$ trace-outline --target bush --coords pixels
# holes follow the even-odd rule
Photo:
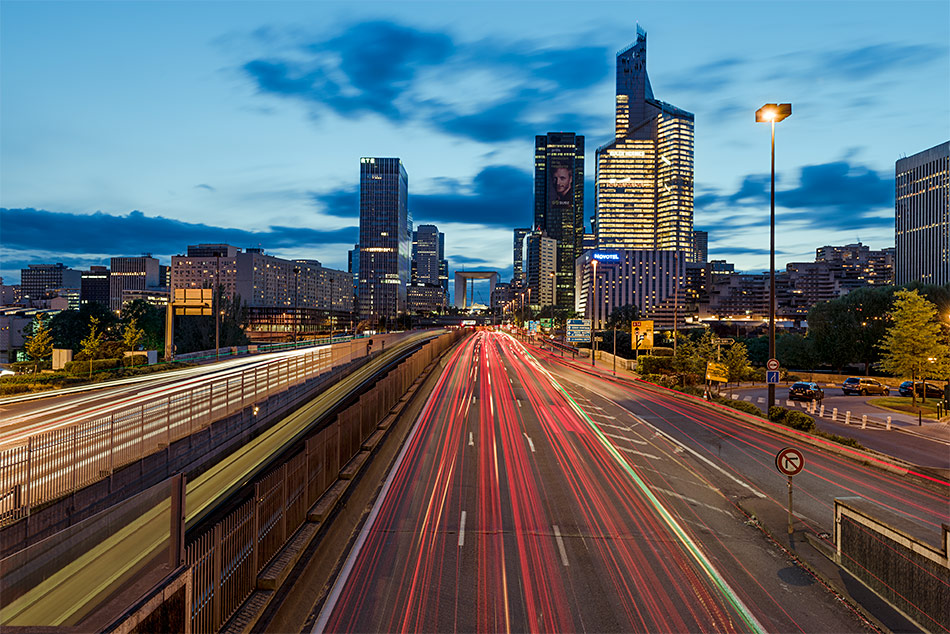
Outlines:
[[[10,364],[10,369],[11,369],[18,373],[33,373],[35,368],[37,373],[44,370],[52,369],[52,360],[42,360],[40,361],[23,361]]]
[[[783,407],[777,406],[771,406],[768,411],[768,419],[773,422],[781,424],[785,424],[785,418],[789,410]]]
[[[5,383],[0,386],[0,395],[10,395],[28,392],[31,392],[31,386],[24,384],[15,384]]]
[[[766,379],[765,369],[755,368],[747,368],[747,369],[743,376],[743,380],[764,383]]]
[[[668,374],[672,371],[672,360],[670,357],[648,356],[640,356],[637,368],[638,373],[651,375]]]
[[[764,413],[754,403],[738,400],[725,399],[720,402],[725,405],[744,412],[761,417],[764,417]]]
[[[125,359],[112,358],[114,359],[98,359],[92,361],[92,373],[124,367]],[[68,373],[75,375],[88,375],[90,371],[90,362],[86,360],[68,362],[63,369]]]
[[[663,347],[654,347],[651,352],[651,355],[655,357],[674,357],[673,348]]]
[[[810,433],[814,433],[817,429],[814,419],[800,411],[792,410],[777,406],[774,406],[769,409],[769,420],[792,428],[801,431]]]

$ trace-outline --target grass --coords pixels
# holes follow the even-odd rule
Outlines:
[[[907,413],[916,416],[919,412],[926,418],[936,420],[938,399],[930,397],[924,403],[919,397],[917,400],[917,408],[913,407],[911,397],[894,397],[892,396],[872,399],[868,401],[869,404],[883,409],[900,413]]]

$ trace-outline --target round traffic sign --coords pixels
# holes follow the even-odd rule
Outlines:
[[[788,447],[783,449],[776,455],[775,462],[777,468],[783,475],[790,476],[796,475],[802,471],[804,467],[804,459],[802,454],[799,450]]]
[[[777,359],[772,358],[767,361],[767,370],[774,371],[779,370],[780,365]]]

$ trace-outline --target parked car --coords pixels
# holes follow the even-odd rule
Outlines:
[[[788,396],[788,400],[804,400],[808,401],[815,400],[821,400],[824,395],[822,390],[817,383],[811,382],[795,382],[789,389]]]
[[[920,381],[913,382],[911,381],[904,381],[899,387],[899,395],[907,397],[912,396],[912,385],[914,386],[913,391],[916,391],[918,397],[925,395],[929,398],[942,398],[944,394],[943,389],[933,384]]]
[[[865,395],[874,394],[889,395],[889,388],[884,384],[874,379],[869,378],[849,377],[843,383],[842,388],[844,395],[856,394]]]

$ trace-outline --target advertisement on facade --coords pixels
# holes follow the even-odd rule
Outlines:
[[[565,162],[554,162],[550,164],[548,184],[548,200],[554,203],[562,202],[568,204],[572,203],[574,196],[574,178],[573,169],[571,165]]]

